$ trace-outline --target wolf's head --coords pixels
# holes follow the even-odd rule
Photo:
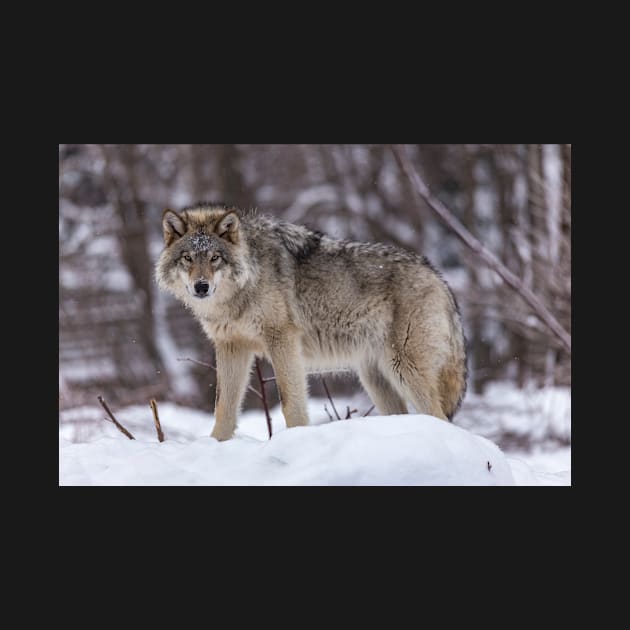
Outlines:
[[[246,280],[247,273],[243,261],[247,249],[241,229],[241,214],[238,209],[218,204],[199,204],[178,212],[168,209],[163,212],[162,225],[165,247],[156,265],[156,280],[160,286],[191,306],[195,306],[198,301],[212,300],[215,293],[227,297]]]

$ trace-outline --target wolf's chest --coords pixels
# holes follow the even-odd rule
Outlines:
[[[236,319],[228,317],[222,318],[213,318],[205,317],[199,319],[206,335],[213,340],[218,341],[228,341],[237,339],[242,340],[248,340],[251,344],[256,345],[259,343],[262,337],[262,324],[252,317],[243,317]]]

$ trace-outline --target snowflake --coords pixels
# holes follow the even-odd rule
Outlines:
[[[209,236],[201,232],[196,232],[191,236],[190,240],[192,248],[195,252],[200,252],[205,251],[209,249],[211,245],[211,241]]]

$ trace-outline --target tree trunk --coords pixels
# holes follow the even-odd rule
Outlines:
[[[470,324],[471,334],[469,359],[471,363],[473,393],[481,394],[491,377],[490,372],[490,349],[483,339],[483,313],[477,311],[470,317]],[[465,225],[474,235],[477,221],[475,203],[476,180],[474,172],[476,157],[476,147],[467,145],[464,167],[464,203],[463,216]],[[470,265],[469,269],[471,284],[468,291],[473,295],[480,294],[484,290],[476,265]]]
[[[161,357],[155,342],[155,331],[153,313],[153,262],[151,258],[145,219],[146,207],[139,192],[136,169],[138,156],[136,145],[120,145],[116,148],[101,145],[106,161],[105,167],[110,184],[115,188],[113,197],[115,210],[121,221],[122,229],[117,232],[117,236],[123,261],[132,279],[135,290],[140,292],[144,301],[141,325],[139,329],[139,341],[151,361],[156,373],[156,381],[168,380]],[[119,178],[114,170],[115,156],[119,157],[125,177]]]
[[[549,303],[547,284],[543,271],[549,262],[548,247],[549,242],[546,215],[547,208],[545,191],[544,156],[544,146],[540,144],[528,144],[527,149],[527,211],[529,222],[532,259],[531,266],[532,277],[531,288],[541,299],[545,303]],[[542,358],[544,354],[541,349],[532,347],[532,342],[528,341],[521,350],[527,353],[527,357],[521,357],[519,364],[519,383],[523,383],[532,378],[544,375],[545,367]]]
[[[255,205],[255,201],[248,188],[241,172],[240,157],[240,153],[237,145],[233,144],[224,144],[222,145],[217,145],[218,169],[222,199],[225,203],[235,205],[245,210]]]
[[[561,148],[562,178],[562,192],[561,209],[560,232],[560,264],[567,263],[570,270],[571,252],[571,145],[564,143]]]

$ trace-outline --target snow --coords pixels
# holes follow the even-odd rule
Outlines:
[[[517,485],[560,485],[564,486],[571,485],[571,456],[570,447],[551,452],[537,452],[516,457],[508,457],[508,461],[512,470]]]
[[[545,144],[543,147],[543,165],[545,177],[545,193],[548,211],[546,215],[547,226],[549,234],[549,239],[550,257],[553,262],[557,262],[559,253],[559,239],[560,235],[559,226],[559,218],[561,213],[562,199],[562,162],[559,145]]]
[[[404,415],[400,416],[359,418],[280,431],[270,440],[261,440],[240,431],[234,439],[221,443],[210,437],[199,436],[190,441],[169,440],[161,443],[114,437],[101,438],[93,442],[80,444],[60,442],[60,485],[515,485],[511,469],[505,457],[497,447],[487,440],[436,418],[424,415]]]
[[[338,202],[338,195],[335,187],[327,184],[315,186],[300,192],[284,214],[287,221],[294,222],[299,222],[304,220],[310,210],[315,206],[329,204],[334,204]]]
[[[571,393],[569,387],[548,387],[540,389],[530,386],[520,389],[508,382],[490,383],[483,395],[476,395],[471,392],[467,393],[461,410],[455,418],[456,424],[494,441],[500,435],[510,434],[515,441],[527,441],[536,444],[545,445],[550,442],[561,442],[570,443],[571,435]]]
[[[83,381],[87,381],[97,378],[114,378],[116,375],[116,367],[111,357],[103,357],[95,359],[89,364],[82,361],[76,363],[68,361],[64,364],[63,377],[67,380],[77,383]]]
[[[129,440],[110,423],[103,420],[104,412],[97,406],[61,411],[59,463],[59,485],[70,485],[571,485],[571,447],[551,450],[542,446],[531,452],[502,452],[496,444],[468,428],[419,414],[361,417],[357,414],[348,420],[330,421],[324,409],[325,400],[311,399],[309,403],[310,426],[287,429],[279,406],[271,410],[273,437],[269,440],[264,416],[259,409],[242,412],[235,438],[222,443],[209,436],[215,419],[211,414],[165,402],[159,403],[159,416],[167,440],[158,443],[149,404],[113,410],[117,418],[137,439]],[[563,395],[557,393],[547,398],[547,409],[562,410]],[[494,392],[518,405],[522,400],[512,390],[499,388]],[[513,430],[521,415],[502,413]],[[345,401],[335,401],[339,410],[345,409]],[[363,410],[363,400],[350,406]],[[481,428],[486,429],[493,423],[490,418]]]
[[[211,241],[210,237],[206,234],[202,232],[197,232],[190,236],[189,241],[193,250],[196,252],[201,252],[209,250],[211,246]]]

